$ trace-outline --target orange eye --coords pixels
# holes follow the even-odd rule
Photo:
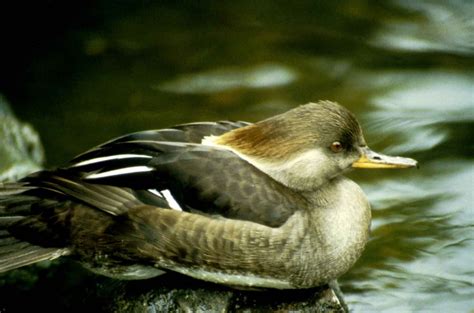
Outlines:
[[[341,143],[337,141],[336,141],[331,144],[330,148],[334,153],[338,153],[342,151],[343,149],[343,147]]]

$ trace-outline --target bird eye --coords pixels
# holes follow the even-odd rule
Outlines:
[[[342,151],[343,149],[343,147],[341,143],[337,141],[336,141],[331,144],[330,148],[334,153],[338,153]]]

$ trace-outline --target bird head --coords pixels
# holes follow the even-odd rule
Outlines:
[[[284,113],[250,125],[231,131],[213,139],[214,144],[230,149],[252,164],[278,181],[291,188],[298,190],[311,190],[316,188],[351,168],[404,168],[417,166],[417,162],[413,159],[388,156],[374,152],[368,148],[360,125],[354,115],[348,110],[335,102],[321,101],[300,106]]]

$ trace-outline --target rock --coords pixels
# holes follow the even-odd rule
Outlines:
[[[195,280],[178,274],[169,273],[153,279],[138,281],[124,281],[118,282],[111,279],[99,283],[86,302],[100,304],[101,312],[120,312],[143,313],[166,312],[239,312],[259,313],[270,312],[345,312],[334,291],[327,286],[304,290],[237,290],[218,285]],[[87,310],[93,308],[83,308]]]
[[[41,169],[44,159],[44,152],[37,132],[29,124],[21,122],[14,116],[3,96],[0,95],[0,182],[5,181],[11,181],[16,180],[30,173]]]

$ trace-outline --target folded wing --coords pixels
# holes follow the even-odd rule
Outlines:
[[[241,127],[245,123],[220,122],[218,123],[198,123],[182,125],[175,128],[137,133],[116,139],[98,147],[74,159],[72,164],[65,171],[81,177],[84,182],[130,188],[138,199],[149,205],[162,205],[163,199],[167,201],[169,208],[200,214],[221,216],[227,218],[246,220],[273,227],[281,226],[298,208],[306,202],[300,196],[256,168],[230,151],[200,144],[203,137],[209,135],[219,135],[234,128]]]

